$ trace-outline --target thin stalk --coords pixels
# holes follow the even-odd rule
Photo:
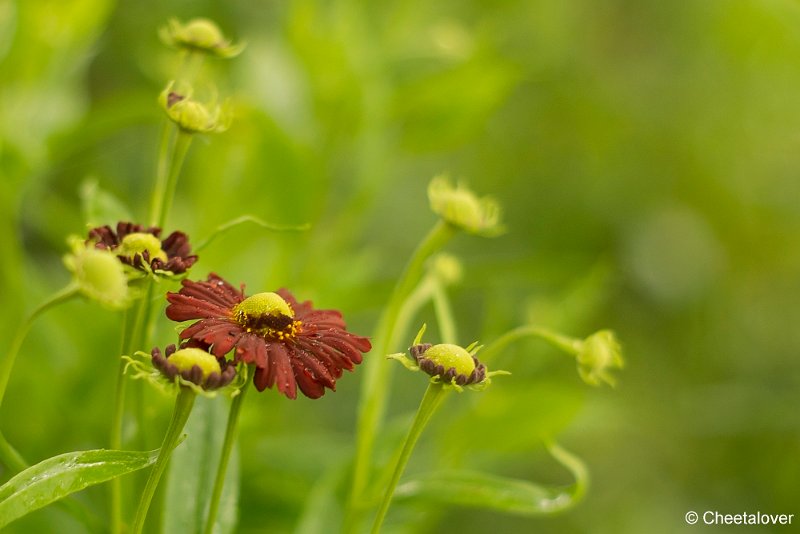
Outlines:
[[[379,533],[389,507],[398,482],[405,469],[412,452],[422,432],[432,416],[444,398],[446,391],[441,383],[429,383],[414,420],[403,444],[401,452],[374,521],[371,532],[375,534]]]
[[[450,301],[442,283],[438,281],[434,284],[433,291],[433,301],[435,313],[439,327],[442,343],[457,344],[457,329],[452,310]]]
[[[170,157],[174,144],[176,127],[171,121],[165,120],[162,128],[160,144],[157,163],[156,178],[151,199],[149,223],[152,226],[156,226],[161,217],[162,205],[167,185]]]
[[[47,300],[31,312],[31,313],[19,328],[10,346],[9,352],[0,364],[0,406],[2,403],[15,362],[16,358],[29,331],[35,319],[49,309],[59,304],[68,300],[77,295],[79,288],[77,284],[71,283],[59,291],[54,294]]]
[[[0,460],[11,472],[18,473],[29,467],[29,465],[19,452],[8,442],[4,435],[0,431]]]
[[[357,426],[357,441],[353,475],[345,518],[345,532],[354,530],[356,520],[355,516],[357,507],[368,481],[375,436],[384,414],[389,387],[390,369],[383,357],[390,352],[390,347],[393,343],[398,319],[404,302],[414,288],[421,275],[425,261],[451,239],[456,231],[454,227],[440,220],[417,247],[395,287],[374,336],[375,344],[371,353],[379,357],[366,358]]]
[[[163,198],[162,198],[156,225],[163,228],[166,221],[169,209],[172,205],[177,185],[179,174],[192,139],[192,134],[179,130],[174,145],[174,150],[167,181],[165,185]]]
[[[212,534],[219,508],[220,501],[224,486],[227,469],[237,434],[238,421],[241,407],[246,392],[249,388],[246,385],[233,400],[230,409],[226,428],[226,432],[222,448],[214,485],[209,507],[205,530],[205,534]]]
[[[122,431],[124,412],[124,402],[127,382],[124,373],[126,362],[120,358],[117,374],[110,438],[110,449],[115,450],[122,450]],[[122,532],[122,484],[121,477],[117,477],[111,480],[110,517],[111,531],[115,534]],[[133,327],[132,321],[134,317],[127,309],[123,312],[120,348],[120,354],[128,354]]]
[[[498,338],[482,350],[480,354],[481,361],[485,363],[493,358],[498,353],[511,343],[520,339],[527,337],[537,337],[566,352],[573,355],[578,354],[580,341],[554,332],[545,328],[532,325],[524,325],[509,331]]]
[[[141,498],[131,530],[132,534],[138,534],[142,532],[149,508],[162,475],[190,414],[195,400],[196,394],[191,388],[182,386],[177,396],[173,415],[165,436],[156,462],[152,469],[142,494]]]

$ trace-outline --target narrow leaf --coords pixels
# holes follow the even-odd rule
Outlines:
[[[168,468],[164,513],[162,517],[162,532],[202,532],[204,526],[224,439],[224,432],[230,404],[225,396],[221,395],[213,398],[198,397],[191,415],[184,430],[190,437],[182,448],[175,449]],[[218,534],[228,534],[233,532],[237,520],[239,473],[237,447],[235,446],[229,463],[214,532]]]
[[[85,488],[152,465],[156,460],[158,451],[145,452],[106,450],[102,449],[67,453],[47,459],[19,473],[0,488],[0,528],[29,513]]]
[[[507,513],[528,516],[552,514],[570,509],[580,501],[585,493],[588,482],[588,472],[582,460],[553,443],[548,448],[552,456],[572,473],[575,479],[573,484],[566,486],[553,486],[537,484],[528,481],[463,470],[438,472],[417,476],[398,486],[395,495],[396,500],[423,501],[429,505],[434,503],[470,507],[488,508]]]

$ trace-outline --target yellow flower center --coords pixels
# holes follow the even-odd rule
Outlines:
[[[439,344],[431,347],[424,353],[424,357],[439,365],[442,365],[446,371],[453,367],[459,375],[470,376],[475,369],[475,363],[470,353],[460,346],[452,344]]]
[[[281,340],[292,339],[299,331],[302,322],[294,320],[294,312],[286,301],[274,292],[263,292],[247,298],[233,308],[233,318],[248,332],[253,332],[265,337]]]
[[[221,32],[214,22],[203,18],[190,20],[183,29],[182,38],[186,43],[199,48],[212,48],[225,44],[223,36]]]
[[[149,254],[150,261],[157,258],[165,262],[167,261],[168,257],[161,247],[161,242],[155,235],[148,233],[132,233],[125,236],[120,244],[114,252],[120,256],[133,257],[137,254],[142,255],[146,250]]]
[[[221,367],[216,357],[209,353],[199,348],[186,348],[175,351],[167,360],[174,365],[182,372],[191,370],[193,366],[197,365],[201,370],[204,381],[210,374],[214,373],[221,374]]]

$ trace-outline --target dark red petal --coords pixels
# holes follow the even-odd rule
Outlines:
[[[371,349],[371,345],[368,339],[350,334],[346,332],[337,330],[330,330],[317,333],[315,336],[320,342],[333,348],[342,353],[355,363],[361,363],[362,359],[361,352],[367,352]]]
[[[308,374],[316,381],[327,387],[333,389],[335,385],[335,379],[330,372],[323,361],[314,353],[300,349],[299,347],[295,347],[292,353],[295,359],[292,364],[299,363],[304,370]]]
[[[306,338],[297,338],[296,342],[297,346],[307,351],[314,353],[329,369],[334,377],[339,378],[342,374],[344,368],[350,371],[354,368],[354,363],[348,358],[336,350],[323,344],[318,341]]]
[[[304,327],[313,331],[332,328],[344,330],[346,326],[341,313],[336,310],[312,310],[309,312],[301,315],[296,313],[296,319],[302,321]]]
[[[167,293],[167,299],[170,304],[166,307],[166,314],[168,318],[177,322],[195,319],[216,318],[227,318],[230,313],[230,308],[225,306],[194,297],[188,297],[179,293]]]
[[[267,368],[257,367],[254,373],[253,382],[257,390],[260,392],[267,388],[268,382],[268,373]]]
[[[302,393],[308,398],[315,399],[324,395],[324,386],[300,363],[298,359],[294,359],[292,365],[295,379]],[[335,389],[333,386],[331,389]]]
[[[243,361],[246,363],[255,363],[257,367],[266,367],[268,363],[267,358],[267,351],[264,339],[256,335],[248,333],[241,336],[236,346],[234,358],[236,362]]]
[[[277,389],[290,399],[296,399],[296,384],[288,352],[284,346],[278,343],[275,343],[268,346],[268,384],[271,388],[272,384],[277,384]]]
[[[175,231],[162,241],[162,250],[166,253],[169,258],[178,257],[188,257],[191,253],[191,247],[189,243],[188,236],[184,233],[179,231]]]

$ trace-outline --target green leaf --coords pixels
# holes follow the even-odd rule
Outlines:
[[[0,488],[0,528],[29,513],[85,488],[152,465],[156,460],[158,451],[145,452],[106,450],[102,449],[67,453],[47,459],[19,473]]]
[[[128,221],[133,220],[130,212],[123,202],[109,192],[100,188],[96,179],[88,178],[81,183],[80,192],[80,196],[82,204],[82,209],[85,222],[89,227],[96,227],[104,225],[110,225],[113,229],[118,221]]]
[[[164,512],[162,518],[162,532],[203,532],[221,452],[230,403],[226,396],[221,395],[214,398],[198,397],[191,415],[184,429],[189,436],[184,445],[173,452],[168,470]],[[239,472],[237,448],[235,443],[226,474],[226,478],[214,529],[215,534],[227,534],[233,532],[237,519]]]
[[[587,470],[582,460],[553,443],[548,448],[553,457],[571,472],[575,479],[573,484],[566,486],[553,486],[536,484],[528,481],[463,470],[436,472],[415,477],[398,486],[394,496],[398,501],[405,500],[422,501],[428,505],[441,504],[470,507],[487,508],[511,514],[530,516],[552,514],[570,509],[580,501],[585,493],[589,478]]]

